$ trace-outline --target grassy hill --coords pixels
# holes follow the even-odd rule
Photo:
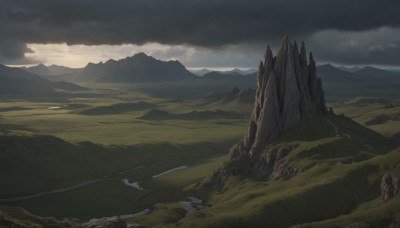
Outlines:
[[[359,123],[375,131],[398,142],[400,142],[400,104],[399,100],[395,99],[382,98],[376,97],[359,97],[342,102],[338,103],[331,103],[335,111],[340,114],[344,114],[349,117],[353,119]]]
[[[169,226],[238,227],[245,226],[324,226],[328,227],[367,223],[373,226],[386,226],[398,217],[398,198],[383,205],[379,200],[379,185],[382,175],[389,171],[400,171],[399,148],[394,142],[368,129],[364,125],[390,138],[397,128],[397,121],[392,119],[380,124],[366,125],[369,121],[380,115],[394,116],[398,107],[397,101],[389,98],[361,98],[343,102],[331,103],[338,115],[314,116],[310,124],[296,126],[272,144],[271,151],[289,147],[293,149],[283,161],[288,171],[300,170],[296,175],[285,178],[268,180],[232,175],[222,190],[200,187],[200,183],[224,162],[230,147],[245,133],[251,104],[238,102],[238,97],[231,92],[214,98],[210,104],[198,99],[173,99],[154,97],[142,92],[148,87],[116,84],[93,85],[87,84],[92,90],[87,92],[88,98],[71,92],[71,99],[63,101],[36,101],[11,99],[0,104],[0,151],[0,176],[5,183],[0,190],[0,199],[22,197],[76,186],[91,181],[88,185],[29,199],[0,203],[4,215],[26,224],[41,224],[43,217],[24,217],[26,213],[14,207],[21,207],[41,216],[56,216],[58,224],[65,217],[76,217],[83,219],[105,216],[132,214],[148,208],[150,213],[130,220],[150,227],[154,225]],[[193,196],[205,200],[206,209],[187,214],[179,202]],[[157,118],[144,120],[139,118],[148,113],[148,108],[136,107],[142,101],[165,111],[155,113]],[[125,178],[132,182],[138,181],[143,190],[138,190],[122,183]],[[188,167],[156,178],[152,176],[184,165]],[[182,92],[174,87],[166,92],[183,93],[192,88],[186,86]],[[341,112],[355,119],[360,125],[341,115]],[[165,85],[152,85],[155,90],[164,89]],[[234,85],[220,84],[229,88],[220,91],[230,91]],[[203,80],[212,86],[215,81]],[[133,169],[144,164],[143,168]]]
[[[202,210],[190,213],[173,222],[160,219],[160,213],[149,214],[142,218],[133,219],[133,221],[144,222],[154,220],[173,226],[181,219],[178,226],[187,227],[267,227],[308,226],[308,225],[329,227],[350,225],[359,222],[365,222],[373,227],[389,225],[393,220],[399,217],[398,197],[391,202],[384,204],[379,201],[380,187],[381,178],[385,172],[400,172],[400,151],[398,146],[392,141],[358,124],[346,117],[329,114],[328,116],[315,115],[310,123],[299,125],[289,130],[280,138],[272,143],[264,153],[268,154],[281,148],[294,148],[282,161],[287,170],[299,170],[296,174],[283,178],[264,180],[248,176],[243,171],[241,175],[234,175],[229,178],[222,189],[217,190],[210,194],[204,192],[207,188],[192,185],[191,189],[199,192],[211,207]],[[240,170],[246,169],[245,161],[233,161],[231,165],[233,169]],[[172,210],[165,207],[163,214],[173,214]]]

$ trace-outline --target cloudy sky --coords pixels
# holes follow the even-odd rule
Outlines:
[[[24,65],[41,63],[65,65],[72,67],[83,67],[89,62],[100,62],[111,58],[118,59],[140,52],[144,52],[162,60],[177,59],[190,68],[219,68],[230,67],[253,68],[257,66],[267,44],[271,45],[275,50],[282,36],[287,33],[290,39],[304,40],[308,49],[320,63],[333,63],[339,65],[373,65],[385,67],[400,66],[400,0],[233,0],[5,0],[0,0],[0,63],[10,65]]]

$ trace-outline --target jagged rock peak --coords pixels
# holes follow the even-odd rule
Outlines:
[[[257,86],[255,103],[251,118],[249,125],[248,132],[241,145],[233,148],[230,155],[234,157],[240,154],[247,153],[252,156],[259,153],[268,143],[276,138],[282,133],[294,125],[307,118],[314,112],[326,112],[324,93],[321,79],[316,76],[316,65],[311,52],[308,61],[306,57],[306,49],[303,42],[301,43],[300,52],[296,42],[291,43],[286,35],[281,42],[280,48],[275,58],[268,44],[264,61],[260,63],[259,70],[257,76]]]
[[[316,65],[311,53],[308,60],[304,43],[302,42],[299,50],[296,42],[291,43],[286,35],[281,42],[280,49],[274,58],[272,51],[268,45],[264,57],[264,61],[261,61],[257,76],[257,86],[254,107],[250,119],[248,130],[243,140],[234,145],[230,150],[228,162],[215,171],[211,178],[204,184],[209,184],[212,186],[221,186],[230,175],[244,174],[263,179],[295,176],[303,170],[287,167],[283,161],[284,157],[297,146],[292,145],[284,146],[279,148],[269,147],[269,144],[290,128],[302,122],[306,123],[312,120],[316,113],[327,114],[321,79],[316,76]],[[239,163],[248,165],[235,165]]]

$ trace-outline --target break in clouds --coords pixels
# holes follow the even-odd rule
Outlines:
[[[400,61],[396,56],[400,56],[400,0],[369,1],[361,0],[329,0],[325,1],[315,0],[255,0],[251,1],[225,0],[122,0],[115,1],[98,0],[3,0],[0,4],[0,62],[7,64],[28,64],[38,62],[50,57],[42,56],[32,45],[65,43],[73,48],[77,45],[93,46],[92,51],[99,47],[127,44],[130,49],[112,54],[109,58],[113,57],[120,58],[127,52],[137,52],[143,44],[147,45],[150,53],[159,58],[175,58],[192,67],[223,66],[254,67],[258,62],[267,43],[271,44],[276,51],[281,35],[288,34],[292,39],[305,40],[309,45],[309,50],[314,52],[319,61],[353,65],[373,64],[382,65],[399,65]]]

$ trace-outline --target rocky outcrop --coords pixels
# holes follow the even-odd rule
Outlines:
[[[244,139],[231,148],[230,153],[230,160],[246,158],[249,162],[246,172],[250,172],[250,174],[268,178],[273,174],[274,177],[279,177],[284,174],[294,175],[300,170],[290,170],[282,164],[280,164],[280,160],[286,156],[293,148],[284,148],[273,150],[268,150],[268,144],[280,136],[281,134],[300,122],[310,120],[314,113],[326,113],[324,94],[321,79],[316,76],[316,64],[311,53],[307,61],[306,49],[303,41],[299,50],[296,42],[291,43],[286,36],[282,39],[280,49],[275,57],[273,55],[269,45],[266,51],[264,61],[260,63],[257,78],[257,87],[254,108],[252,112],[247,134]],[[229,173],[226,166],[223,166],[214,174],[213,181],[220,182],[226,178]]]
[[[105,218],[93,219],[92,219],[83,226],[83,227],[88,228],[126,228],[127,226],[126,222],[125,221],[120,219],[117,217],[103,217]]]
[[[270,47],[268,46],[265,56],[265,61],[260,63],[259,71],[257,77],[257,83],[256,102],[251,117],[248,133],[243,141],[243,148],[241,152],[248,153],[254,156],[260,152],[265,146],[269,142],[275,139],[283,132],[298,122],[303,118],[307,118],[308,114],[316,110],[322,111],[326,111],[321,79],[316,77],[316,65],[311,53],[307,64],[305,47],[303,42],[299,54],[296,42],[291,44],[285,35],[282,41],[280,49],[276,57],[273,57]]]
[[[392,173],[387,173],[382,177],[381,186],[381,195],[380,197],[382,202],[386,202],[388,201],[395,196],[400,193],[400,174]]]

